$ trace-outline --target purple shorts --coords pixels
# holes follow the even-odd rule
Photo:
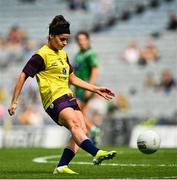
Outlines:
[[[67,95],[64,95],[53,101],[53,102],[46,110],[47,114],[59,125],[62,125],[60,124],[59,124],[58,119],[59,113],[64,109],[68,107],[70,107],[74,109],[75,110],[80,110],[80,109],[76,101],[76,98],[75,98],[71,96],[66,94]]]

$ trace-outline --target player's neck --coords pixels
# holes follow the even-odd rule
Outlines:
[[[81,48],[80,51],[84,52],[90,49],[92,47],[87,47],[89,48]]]
[[[53,47],[49,41],[48,44],[47,44],[49,48],[56,52],[58,52],[58,48],[57,50],[54,46]]]

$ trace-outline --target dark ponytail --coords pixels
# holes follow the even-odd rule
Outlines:
[[[68,21],[66,21],[66,19],[61,15],[57,15],[57,17],[56,15],[50,24],[49,27],[49,34],[53,35],[66,34],[70,34],[70,27],[69,29],[70,25]]]

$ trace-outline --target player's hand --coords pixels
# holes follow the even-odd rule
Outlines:
[[[95,92],[106,99],[107,100],[111,100],[114,96],[115,98],[115,94],[109,89],[105,87],[97,87]]]
[[[17,107],[17,103],[11,103],[11,104],[8,109],[9,115],[12,115],[10,116],[14,115]]]

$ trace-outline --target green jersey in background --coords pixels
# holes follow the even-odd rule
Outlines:
[[[87,82],[89,82],[91,74],[91,71],[93,67],[98,67],[98,61],[96,53],[90,48],[86,50],[80,50],[76,55],[74,59],[73,65],[74,69],[75,75],[81,79]],[[86,103],[88,100],[89,99],[85,98],[85,90],[78,87],[76,87],[75,90],[76,98],[77,98],[82,102]]]

